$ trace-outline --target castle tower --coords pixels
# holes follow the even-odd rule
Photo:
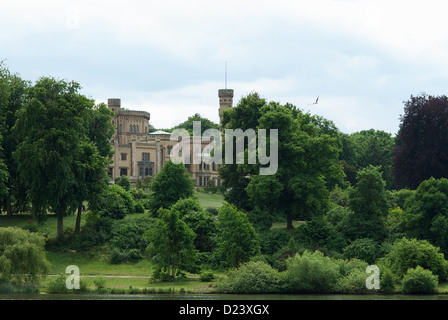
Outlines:
[[[220,123],[222,119],[223,110],[227,109],[232,107],[233,102],[234,90],[232,89],[219,89],[218,92],[220,108],[219,106],[219,111]]]
[[[121,106],[121,99],[108,99],[108,108],[112,110],[115,114],[116,115],[118,114]]]

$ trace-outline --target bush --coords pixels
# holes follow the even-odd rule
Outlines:
[[[291,237],[288,233],[283,230],[269,231],[271,230],[260,233],[260,245],[261,249],[260,250],[262,254],[272,255],[283,247],[286,246]]]
[[[134,262],[143,258],[143,255],[149,243],[145,233],[146,232],[155,226],[155,219],[147,216],[131,216],[127,218],[119,221],[116,221],[112,228],[112,237],[111,241],[112,249],[110,261],[115,264],[129,261]]]
[[[368,275],[366,275],[365,270],[356,269],[351,272],[347,275],[338,279],[335,291],[343,293],[355,294],[366,293],[371,290],[367,289],[366,282]]]
[[[43,236],[20,228],[10,227],[5,228],[0,228],[0,281],[8,282],[12,281],[19,284],[23,282],[38,283],[40,276],[48,273],[49,265],[45,255],[45,240]]]
[[[101,290],[105,288],[107,280],[105,276],[96,276],[93,280],[94,285],[96,286],[97,290]]]
[[[85,251],[91,249],[96,246],[103,244],[105,240],[104,234],[95,230],[95,229],[91,227],[86,225],[79,234],[73,234],[71,241],[71,249],[78,251]]]
[[[346,240],[340,232],[337,232],[336,228],[326,220],[326,217],[322,216],[315,216],[309,221],[304,225],[299,228],[296,236],[300,243],[306,244],[311,251],[317,248],[321,251],[325,251],[332,250],[339,251],[346,246]]]
[[[213,273],[213,271],[209,270],[202,270],[200,274],[200,281],[205,282],[209,282],[215,279],[215,277]]]
[[[106,189],[98,196],[94,200],[89,203],[89,209],[95,212],[98,212],[101,217],[109,217],[115,219],[122,219],[128,214],[135,212],[135,207],[134,201],[130,193],[123,188],[119,185],[115,184],[116,185],[108,185]]]
[[[88,287],[88,283],[83,279],[81,277],[79,284],[80,285],[79,289],[68,289],[66,285],[66,275],[62,274],[56,278],[50,281],[50,282],[47,289],[49,293],[63,293],[72,292],[76,293],[77,292],[87,292],[89,291]]]
[[[356,258],[365,261],[370,264],[374,263],[376,259],[377,253],[377,243],[373,239],[365,238],[361,238],[355,240],[343,250],[343,256],[347,259],[351,259]]]
[[[302,255],[297,254],[287,260],[287,269],[285,273],[287,285],[286,289],[290,292],[307,293],[327,293],[333,291],[339,275],[338,267],[337,264],[328,257],[325,257],[319,250],[312,253],[305,251]]]
[[[145,211],[145,207],[141,202],[137,202],[135,205],[135,213],[144,213]]]
[[[384,293],[391,293],[395,291],[395,277],[391,270],[388,268],[384,268],[384,271],[381,272],[380,279],[380,291]]]
[[[249,293],[254,294],[269,293],[273,293],[281,291],[281,280],[280,273],[265,262],[257,261],[253,261],[242,264],[238,269],[231,270],[225,279],[220,279],[217,283],[217,287],[218,291],[228,293]]]
[[[438,283],[438,277],[433,274],[430,270],[427,270],[419,266],[415,268],[410,268],[407,272],[403,278],[402,283],[402,292],[410,294],[431,294],[436,292],[436,287]]]
[[[122,187],[127,191],[129,191],[131,187],[131,182],[130,178],[125,175],[123,175],[121,176],[116,178],[115,181],[116,184],[121,186]]]
[[[406,273],[409,268],[415,268],[418,266],[429,270],[440,279],[445,279],[448,272],[448,263],[445,259],[443,253],[441,253],[439,248],[432,245],[427,240],[422,240],[402,238],[402,239],[395,242],[391,251],[381,260],[384,260],[385,264],[390,266],[392,272],[401,278]]]

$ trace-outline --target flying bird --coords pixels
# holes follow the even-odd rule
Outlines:
[[[318,104],[319,96],[315,99],[317,100],[313,103],[308,105],[313,105]]]

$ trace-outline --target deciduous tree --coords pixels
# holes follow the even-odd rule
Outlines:
[[[401,121],[399,131],[397,137],[397,143],[394,152],[394,163],[393,174],[398,187],[402,188],[404,187],[415,189],[423,181],[433,177],[437,179],[443,177],[448,178],[448,139],[448,97],[444,96],[435,96],[424,94],[416,96],[411,96],[409,100],[405,102],[404,113],[401,117]]]
[[[24,107],[17,112],[17,120],[14,131],[19,140],[15,154],[20,175],[27,186],[34,214],[41,215],[46,214],[47,210],[53,211],[57,217],[57,238],[61,237],[63,233],[63,217],[73,213],[80,204],[76,188],[78,183],[82,179],[78,173],[83,170],[79,167],[84,164],[81,159],[85,154],[86,150],[93,151],[85,146],[89,143],[85,121],[94,105],[93,101],[80,94],[80,85],[75,82],[69,82],[48,77],[41,77],[28,91],[29,100]]]
[[[259,252],[260,248],[258,235],[248,219],[246,213],[240,211],[235,207],[229,203],[225,203],[219,208],[218,215],[218,233],[219,243],[218,250],[222,256],[224,256],[228,263],[232,267],[237,267],[240,263],[248,261],[250,257],[254,256]]]
[[[159,270],[166,273],[174,280],[178,272],[187,268],[196,261],[196,257],[197,251],[194,246],[195,233],[190,229],[186,223],[179,218],[179,211],[160,208],[159,213],[157,227],[151,231],[148,235],[151,243],[150,252],[159,266]]]
[[[168,161],[157,175],[151,185],[151,189],[153,193],[150,202],[150,208],[155,214],[159,208],[168,208],[175,204],[179,199],[192,197],[194,190],[194,185],[185,167],[182,163],[178,164],[174,164],[172,161]]]

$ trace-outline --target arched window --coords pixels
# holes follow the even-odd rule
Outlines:
[[[129,128],[129,132],[133,133],[131,132],[133,132],[132,129],[132,125],[130,125]]]

